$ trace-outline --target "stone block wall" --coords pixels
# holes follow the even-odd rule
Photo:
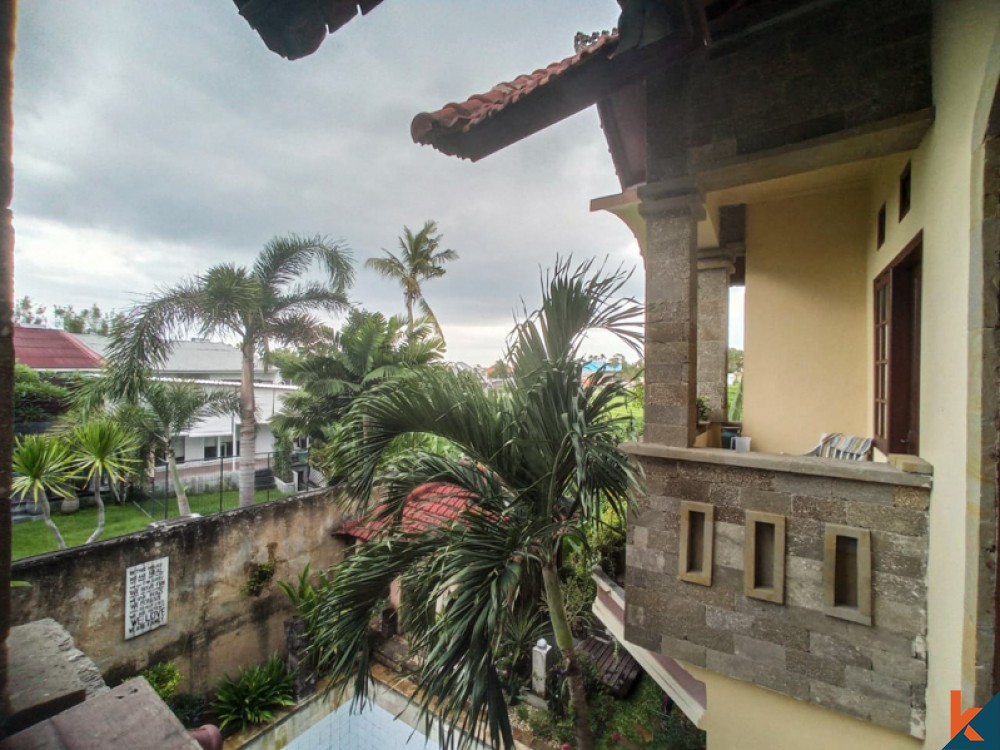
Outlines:
[[[292,616],[292,608],[273,580],[293,580],[308,562],[313,570],[323,569],[341,559],[346,544],[330,532],[342,517],[329,491],[301,495],[95,543],[13,562],[13,578],[29,582],[31,587],[12,590],[12,625],[16,625],[51,616],[73,636],[79,649],[94,661],[111,685],[158,661],[174,661],[185,679],[182,689],[197,691],[212,687],[222,674],[235,674],[240,666],[260,663],[276,652],[284,653],[284,620]],[[126,568],[163,557],[169,558],[167,624],[130,639],[124,638]],[[274,562],[273,576],[255,597],[244,590],[254,565]]]
[[[827,460],[775,456],[769,458],[740,459],[727,451],[701,451],[713,457],[713,463],[648,456],[639,457],[647,478],[647,495],[641,498],[628,528],[625,636],[629,641],[687,663],[842,712],[917,737],[923,737],[927,672],[926,630],[927,626],[926,579],[930,479],[867,463],[875,481],[865,481],[857,464],[835,476],[821,475]],[[824,606],[824,530],[828,523],[871,530],[872,622],[870,626],[828,615]],[[747,510],[783,515],[786,533],[784,603],[774,603],[744,596],[744,548]],[[706,503],[714,507],[714,558],[710,587],[679,579],[680,505],[684,500]],[[667,455],[695,456],[697,449],[667,449]]]
[[[647,81],[648,153],[647,181],[651,183],[692,173],[722,161],[865,126],[932,107],[930,59],[931,9],[928,0],[846,0],[789,16],[732,39],[721,36],[709,48]]]

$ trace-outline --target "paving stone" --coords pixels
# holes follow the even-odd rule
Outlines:
[[[818,498],[829,498],[832,493],[833,480],[828,477],[816,477],[797,474],[776,474],[773,484],[773,490],[791,495],[797,495],[810,496]]]
[[[927,514],[919,511],[913,511],[897,508],[891,505],[880,505],[856,502],[847,502],[847,525],[910,536],[926,537],[927,531]]]
[[[663,654],[698,667],[705,667],[707,651],[705,647],[686,640],[682,640],[663,635],[658,650]]]
[[[712,483],[709,495],[709,501],[717,506],[724,506],[739,507],[740,503],[740,489],[735,485],[724,483]]]
[[[818,521],[807,518],[792,517],[786,520],[786,555],[815,560],[822,560],[824,552],[824,524]]]
[[[809,646],[809,632],[806,628],[798,626],[785,613],[785,616],[767,617],[759,617],[754,620],[751,633],[755,638],[779,644],[794,649],[807,650]]]
[[[873,622],[878,626],[878,630],[897,634],[926,633],[927,627],[927,615],[926,606],[913,606],[894,601],[884,597],[873,597]]]
[[[796,495],[791,495],[791,515],[797,517],[822,522],[844,524],[846,520],[846,508],[844,502],[839,499],[809,495]]]
[[[811,632],[809,652],[815,656],[832,660],[847,665],[852,665],[868,669],[872,666],[872,659],[854,644],[838,638]]]
[[[909,704],[911,696],[911,683],[882,674],[877,673],[870,669],[865,669],[854,666],[845,666],[845,673],[846,687],[859,692],[867,696],[902,702]]]
[[[878,483],[864,482],[840,479],[835,479],[832,484],[831,495],[836,498],[851,502],[891,506],[893,502],[895,488],[891,485]]]
[[[927,490],[921,488],[907,487],[894,487],[894,505],[899,508],[920,511],[925,511],[929,510],[930,494]]]
[[[923,578],[926,574],[927,538],[902,535],[880,530],[872,534],[872,562],[873,570],[913,578]]]
[[[743,509],[778,514],[788,516],[791,511],[791,498],[788,494],[759,489],[755,487],[743,487],[740,492],[740,501]]]
[[[872,669],[876,672],[883,675],[907,682],[915,687],[927,684],[927,664],[924,660],[873,650],[871,654],[872,660]]]
[[[141,750],[200,750],[200,746],[143,678],[137,678],[75,706],[52,718],[4,741],[0,746],[5,750],[76,750],[86,748],[135,748]]]
[[[47,618],[11,628],[7,642],[9,678],[9,699],[11,711],[7,725],[8,731],[17,731],[53,716],[85,700],[87,692],[77,667],[69,658],[74,650],[70,636],[54,619]]]
[[[755,618],[751,615],[713,606],[706,606],[706,625],[710,628],[724,630],[736,634],[751,635],[756,622]]]
[[[901,576],[876,570],[872,575],[873,595],[875,599],[886,598],[904,604],[921,608],[926,606],[927,596],[927,583],[922,579]]]
[[[760,640],[736,634],[734,641],[736,655],[749,659],[759,664],[766,664],[779,669],[784,669],[786,664],[785,655],[786,649],[782,646],[772,642]]]
[[[745,526],[723,522],[715,523],[715,560],[716,564],[739,570],[743,568]]]
[[[786,663],[789,670],[805,677],[834,685],[843,686],[845,682],[845,665],[841,662],[800,651],[791,649],[786,652]]]

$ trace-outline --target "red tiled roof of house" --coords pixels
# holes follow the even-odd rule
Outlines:
[[[618,41],[618,33],[603,33],[596,36],[593,42],[581,47],[574,55],[529,74],[519,76],[511,81],[499,83],[486,93],[474,95],[462,103],[450,103],[435,112],[417,114],[411,122],[411,135],[415,143],[433,146],[448,153],[440,144],[439,139],[459,133],[468,132],[477,125],[498,114],[523,98],[584,65],[588,60],[608,56],[614,51]]]
[[[471,495],[465,490],[453,484],[437,482],[420,485],[409,493],[405,503],[401,528],[402,533],[414,534],[426,531],[436,526],[453,523],[467,509]],[[370,541],[379,537],[389,529],[389,521],[376,519],[377,510],[365,517],[349,520],[336,529],[334,533],[352,536],[362,541]]]
[[[99,369],[104,361],[102,357],[71,335],[62,330],[15,326],[14,331],[14,348],[16,361],[36,369],[47,370],[88,370]]]

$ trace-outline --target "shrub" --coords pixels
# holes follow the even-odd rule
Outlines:
[[[277,565],[273,559],[266,562],[262,563],[256,563],[252,562],[247,565],[247,580],[242,589],[243,593],[249,596],[256,597],[260,594],[272,579]]]
[[[241,669],[236,679],[225,676],[219,683],[216,694],[215,711],[222,729],[234,724],[239,730],[274,719],[274,711],[284,706],[294,705],[294,676],[276,653],[265,664]]]
[[[316,584],[312,582],[311,566],[307,563],[296,580],[288,582],[284,581],[276,581],[276,585],[286,596],[296,611],[297,616],[301,618],[305,624],[307,638],[312,640],[319,626],[316,605],[332,583],[323,570],[316,575]]]
[[[169,705],[175,715],[186,728],[198,727],[205,723],[209,708],[210,701],[204,696],[188,693],[181,693],[174,696]]]
[[[643,675],[629,700],[615,702],[612,713],[607,719],[604,729],[604,735],[598,743],[599,750],[610,750],[637,745],[653,748],[668,748],[672,750],[705,750],[706,734],[699,730],[675,708],[668,712],[664,712],[664,694],[653,680]],[[652,740],[648,735],[652,731]]]
[[[146,679],[154,690],[163,701],[169,704],[176,693],[182,678],[178,668],[171,662],[161,662],[152,665],[141,671],[140,675]]]

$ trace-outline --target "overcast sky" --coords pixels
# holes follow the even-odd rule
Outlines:
[[[351,298],[368,309],[402,313],[401,291],[360,267],[364,259],[394,246],[404,224],[417,230],[427,218],[437,220],[446,245],[460,253],[444,278],[426,283],[424,293],[441,321],[449,345],[448,359],[489,365],[498,357],[522,296],[531,308],[537,303],[539,267],[550,268],[557,255],[595,256],[638,267],[629,291],[641,296],[642,264],[634,238],[621,221],[606,213],[589,213],[589,199],[620,191],[594,108],[474,164],[411,143],[410,119],[572,54],[574,32],[610,29],[618,19],[616,0],[388,0],[368,16],[356,18],[331,37],[310,57],[292,63],[273,54],[237,13],[232,0],[172,0],[168,2],[31,0],[20,4],[15,71],[15,291],[40,303],[125,308],[141,295],[223,261],[249,264],[268,237],[289,232],[328,235],[352,247],[360,270]],[[615,350],[613,343],[597,340],[592,353]]]

